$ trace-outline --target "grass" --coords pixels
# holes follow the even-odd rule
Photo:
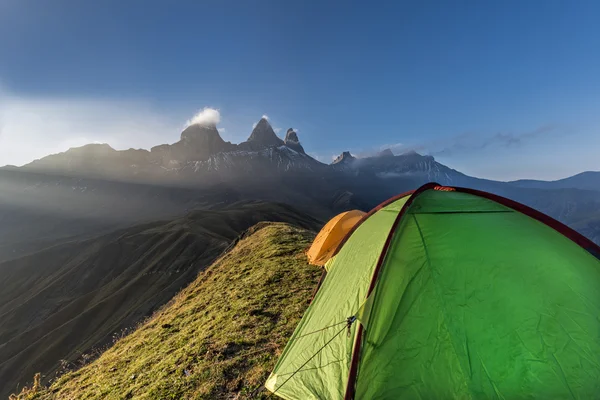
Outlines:
[[[95,361],[79,370],[66,374],[47,388],[27,397],[39,399],[217,399],[238,399],[253,396],[260,398],[268,395],[259,391],[307,306],[321,270],[307,264],[304,252],[314,236],[311,232],[281,223],[261,223],[253,228],[233,249],[217,261],[138,329],[120,340]]]

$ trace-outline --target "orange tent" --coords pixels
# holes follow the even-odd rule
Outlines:
[[[307,253],[309,263],[318,266],[324,266],[326,262],[330,259],[338,246],[351,229],[367,214],[359,210],[352,210],[340,214],[331,219],[320,231]]]

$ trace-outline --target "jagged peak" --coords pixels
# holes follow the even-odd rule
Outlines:
[[[286,133],[286,134],[284,142],[286,146],[292,149],[297,152],[304,154],[306,154],[304,150],[304,149],[300,143],[298,136],[296,132],[293,128],[289,128]]]
[[[293,128],[289,128],[286,133],[285,141],[286,143],[291,142],[299,143],[299,139],[297,133]]]
[[[255,126],[252,131],[250,136],[247,141],[250,142],[257,142],[263,145],[271,146],[272,145],[276,145],[278,146],[284,143],[275,133],[273,129],[266,116],[263,116]]]
[[[348,163],[353,161],[356,160],[356,156],[355,158],[349,151],[344,151],[341,155],[336,158],[332,163],[333,164]]]

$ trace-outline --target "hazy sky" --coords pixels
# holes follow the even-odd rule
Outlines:
[[[326,162],[345,149],[360,155],[390,145],[396,153],[409,149],[432,154],[441,162],[472,175],[496,179],[535,178],[554,179],[586,170],[600,170],[600,23],[600,2],[539,0],[523,1],[419,1],[405,2],[243,1],[158,1],[0,0],[0,164],[17,164],[90,142],[107,142],[116,148],[143,147],[176,141],[185,122],[206,106],[219,108],[222,137],[235,143],[245,139],[260,116],[267,113],[275,128],[296,127],[307,152]]]

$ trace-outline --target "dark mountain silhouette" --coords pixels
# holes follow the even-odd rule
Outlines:
[[[350,165],[357,159],[353,156],[352,156],[350,152],[346,151],[345,151],[332,162],[332,165],[340,166],[345,165]]]
[[[151,151],[133,150],[118,151],[105,144],[89,145],[46,157],[23,167],[0,170],[0,181],[12,181],[12,190],[0,193],[0,217],[21,228],[23,234],[12,235],[12,228],[0,229],[0,236],[12,237],[0,247],[0,260],[30,249],[53,243],[55,239],[81,234],[92,228],[107,229],[182,212],[216,202],[229,202],[241,199],[261,199],[269,201],[281,201],[300,207],[303,211],[326,218],[336,212],[351,208],[368,208],[399,192],[416,188],[425,182],[434,181],[446,185],[467,186],[510,196],[551,215],[568,224],[580,221],[583,215],[598,206],[597,173],[587,173],[556,182],[519,181],[508,183],[474,178],[441,164],[431,156],[410,152],[395,156],[388,148],[373,157],[356,158],[348,152],[342,153],[331,165],[323,164],[306,154],[295,131],[289,128],[284,141],[277,137],[267,118],[262,118],[253,129],[247,141],[237,144],[225,142],[214,125],[191,124],[182,132],[179,142],[152,147]],[[31,221],[43,214],[41,229],[34,224],[17,222],[22,218]],[[556,194],[541,189],[559,190]],[[578,189],[592,190],[583,194]],[[31,217],[27,217],[27,210],[31,210]],[[31,226],[36,226],[30,237]],[[28,244],[15,246],[16,242]]]
[[[237,144],[225,142],[214,125],[193,124],[184,129],[178,142],[153,147],[150,151],[133,149],[118,151],[105,144],[92,144],[43,158],[21,168],[0,168],[0,181],[5,189],[0,194],[0,220],[8,222],[0,225],[0,238],[6,239],[0,246],[0,260],[11,258],[73,236],[106,231],[131,224],[180,214],[190,209],[245,199],[258,199],[284,202],[300,207],[303,211],[324,219],[337,212],[352,208],[368,209],[394,194],[415,188],[426,182],[435,181],[441,184],[472,187],[512,197],[551,215],[568,224],[579,222],[598,205],[597,173],[586,173],[556,182],[521,181],[506,183],[471,177],[437,162],[433,157],[410,152],[395,156],[387,149],[372,157],[357,158],[345,151],[330,165],[324,164],[307,155],[301,145],[297,132],[289,128],[284,141],[278,138],[267,119],[263,117],[253,129],[247,141]],[[593,221],[585,226],[585,231],[593,236],[599,235],[595,231]],[[584,194],[576,189],[592,190]]]
[[[262,117],[253,129],[250,136],[247,141],[240,144],[239,146],[241,150],[248,150],[252,151],[259,150],[269,147],[278,147],[284,145],[284,141],[278,138],[266,117]]]

